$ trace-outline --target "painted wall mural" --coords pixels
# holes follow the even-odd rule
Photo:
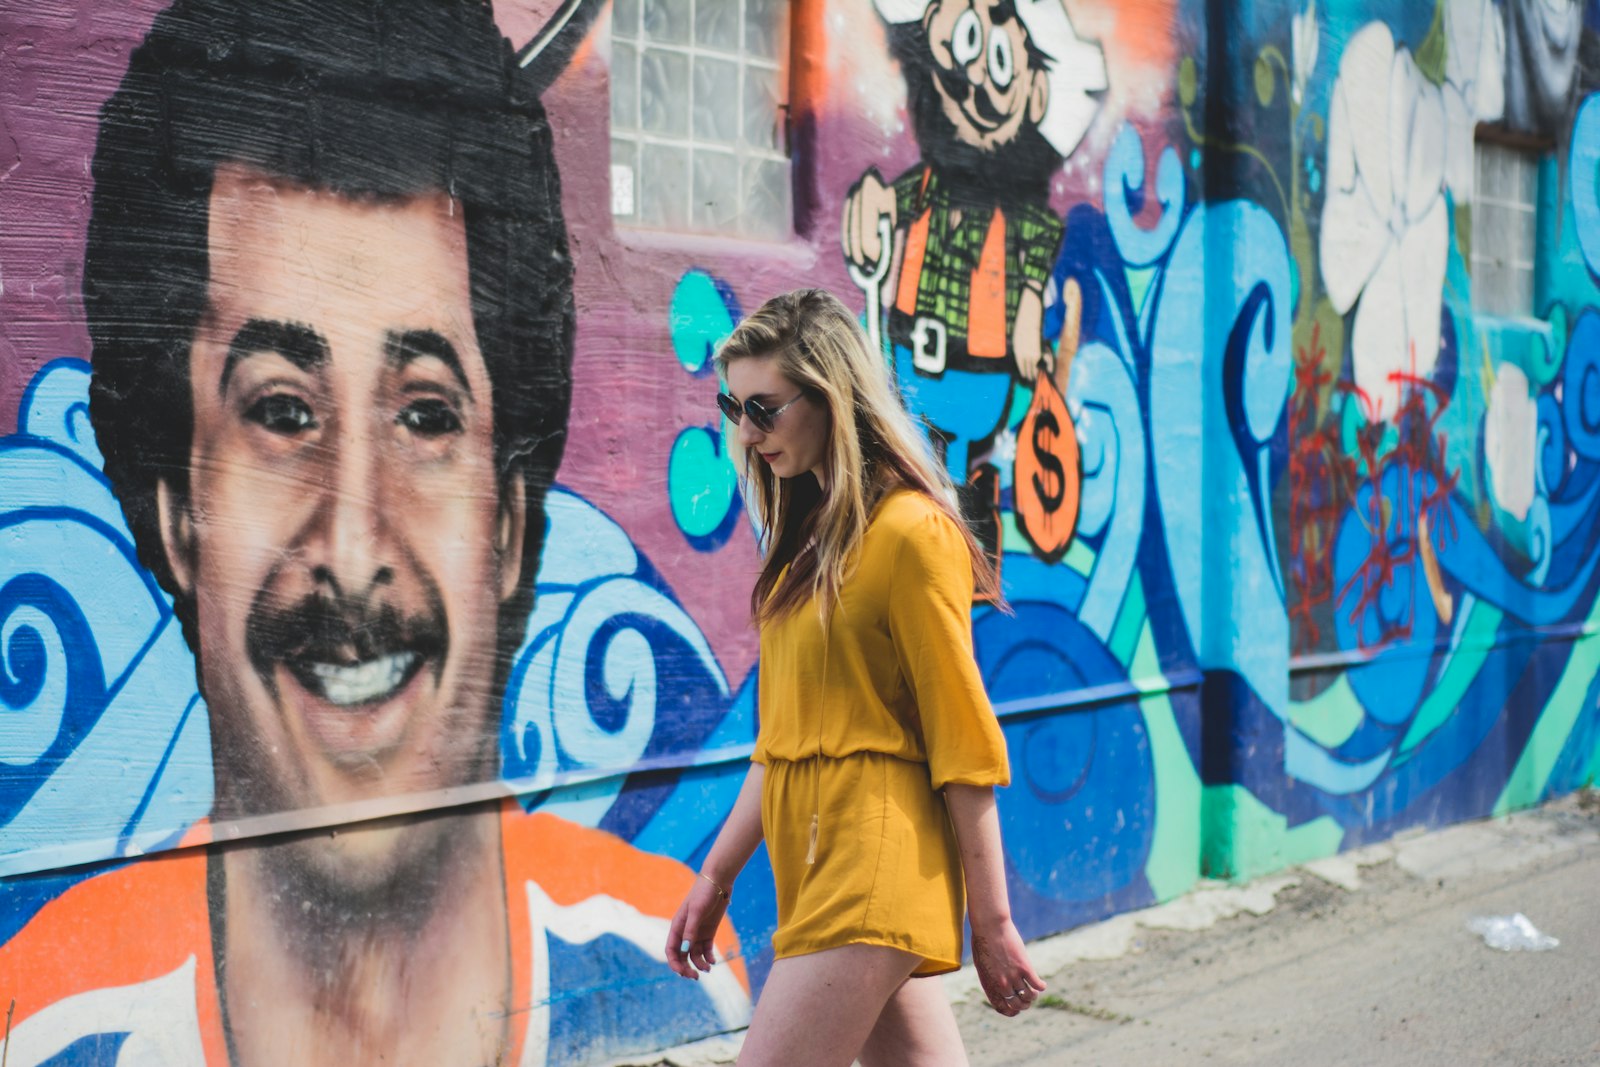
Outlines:
[[[717,978],[690,986],[655,962],[670,914],[736,794],[756,730],[756,641],[745,611],[757,550],[718,412],[712,354],[746,310],[785,288],[823,283],[853,302],[1000,567],[1006,603],[975,608],[974,645],[1012,753],[1014,783],[1000,798],[1014,908],[1025,935],[1042,935],[1181,894],[1203,875],[1241,878],[1394,834],[1530,805],[1600,777],[1600,97],[1582,58],[1600,39],[1588,8],[1543,0],[1339,0],[1241,5],[1081,0],[754,0],[296,4],[290,0],[142,0],[0,11],[7,143],[0,171],[0,1000],[17,999],[10,1064],[410,1059],[585,1064],[740,1027],[767,973],[775,905],[760,852],[735,893]],[[671,166],[618,171],[603,131],[630,122],[629,143],[683,153],[687,190],[734,126],[790,153],[794,232],[785,242],[639,229],[624,208],[677,188]]]

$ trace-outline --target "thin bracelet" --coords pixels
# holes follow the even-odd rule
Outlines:
[[[723,887],[717,882],[702,872],[697,872],[697,877],[703,879],[713,887],[721,899],[727,901],[731,901],[731,895],[729,891]]]

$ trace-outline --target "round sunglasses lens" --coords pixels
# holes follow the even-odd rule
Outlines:
[[[763,433],[771,433],[774,428],[774,413],[753,401],[746,401],[745,412],[750,418],[753,424]]]
[[[717,403],[722,413],[736,426],[739,422],[743,413],[738,403],[728,394],[717,393]]]

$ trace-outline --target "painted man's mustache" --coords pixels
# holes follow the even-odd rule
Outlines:
[[[935,62],[933,69],[944,93],[957,105],[963,104],[974,87],[962,69],[949,69]]]
[[[439,670],[448,642],[442,603],[433,597],[428,613],[404,613],[391,603],[317,593],[282,608],[259,596],[246,622],[247,652],[258,674],[272,686],[276,667],[283,666],[338,703],[361,703],[360,694],[389,692],[431,660]],[[350,700],[339,699],[340,693],[350,693]]]
[[[979,92],[961,69],[953,70],[934,63],[934,73],[943,92],[957,107],[966,106],[970,97],[972,106],[981,121],[992,126],[997,126],[1006,118],[1005,114],[995,107],[987,92]]]

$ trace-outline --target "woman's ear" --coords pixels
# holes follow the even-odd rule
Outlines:
[[[526,486],[520,470],[513,470],[507,476],[502,486],[496,531],[495,546],[500,568],[500,598],[502,602],[509,600],[518,590],[524,556],[523,550],[526,534]]]
[[[186,501],[179,496],[166,479],[158,479],[156,487],[156,501],[158,524],[165,558],[174,581],[183,596],[192,597],[196,550],[193,518]]]

